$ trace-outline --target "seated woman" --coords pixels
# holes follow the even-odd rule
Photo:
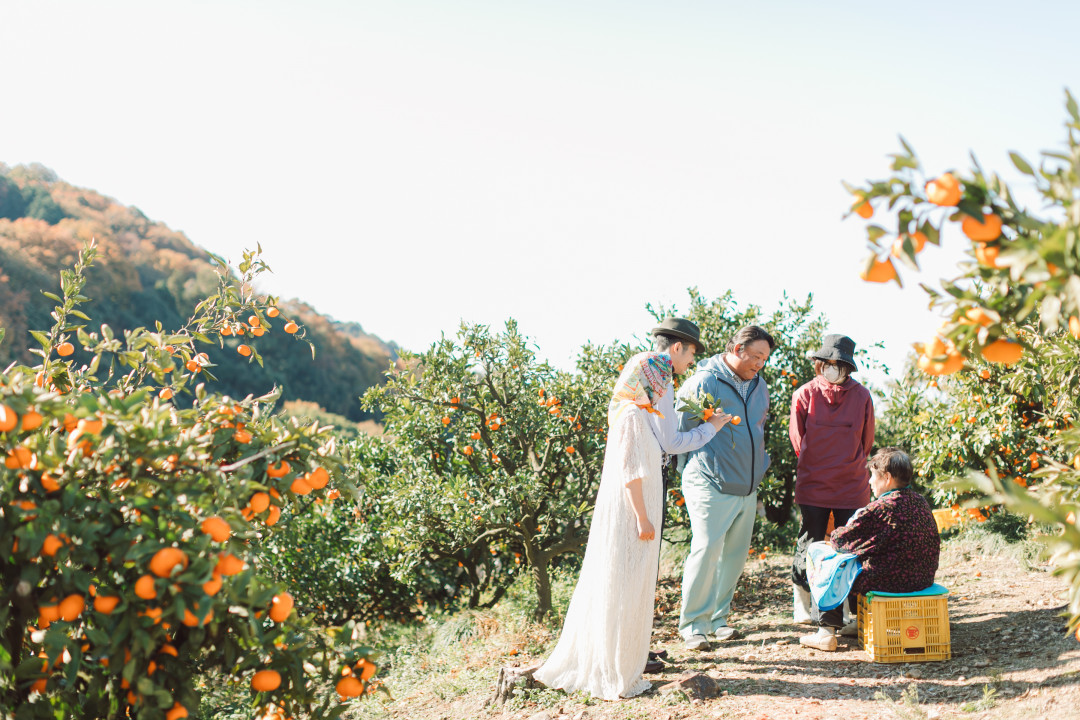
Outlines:
[[[830,541],[833,548],[839,552],[855,554],[862,569],[855,579],[848,600],[853,612],[856,595],[874,591],[902,593],[920,591],[932,585],[939,561],[940,539],[930,506],[920,494],[910,487],[913,471],[910,457],[902,449],[891,447],[879,450],[868,462],[871,473],[869,484],[875,499],[854,514],[846,525],[835,530]],[[843,624],[843,605],[822,613],[818,633],[800,638],[801,644],[821,650],[832,651],[836,649],[836,632]]]

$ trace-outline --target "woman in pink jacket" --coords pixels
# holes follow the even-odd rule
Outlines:
[[[812,624],[810,595],[806,575],[806,549],[811,542],[824,540],[831,513],[836,528],[844,525],[855,510],[868,504],[872,498],[868,482],[867,459],[874,443],[875,419],[870,391],[850,376],[857,368],[854,359],[855,342],[847,336],[834,334],[825,336],[821,349],[812,355],[816,376],[793,393],[789,430],[789,435],[798,459],[794,500],[800,508],[802,523],[792,567],[793,593],[793,620],[798,623]]]

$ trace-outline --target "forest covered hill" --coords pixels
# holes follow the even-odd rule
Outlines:
[[[16,362],[34,365],[41,359],[28,352],[34,342],[28,331],[47,329],[53,322],[49,315],[55,304],[40,291],[59,293],[60,270],[72,267],[82,245],[93,237],[99,245],[98,260],[90,270],[83,294],[92,299],[83,308],[91,318],[90,330],[103,323],[120,332],[161,322],[165,329],[180,329],[199,301],[216,290],[217,272],[208,252],[191,242],[186,236],[146,217],[142,212],[99,193],[63,182],[50,170],[38,164],[9,167],[0,162],[0,326],[8,331],[0,349],[0,367]],[[267,392],[277,385],[283,387],[283,400],[302,400],[357,422],[372,417],[360,407],[359,395],[380,380],[391,359],[396,359],[396,346],[364,332],[359,324],[335,321],[296,299],[278,303],[283,315],[305,326],[307,339],[315,346],[315,356],[280,330],[282,317],[277,318],[277,329],[260,338],[258,347],[266,366],[236,362],[230,346],[230,362],[222,362],[213,370],[218,379],[213,390],[239,397]],[[209,347],[210,360],[217,363],[223,350]],[[265,258],[272,268],[275,258]]]

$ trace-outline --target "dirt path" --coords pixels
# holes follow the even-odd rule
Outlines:
[[[701,672],[716,680],[721,694],[701,701],[681,692],[656,691],[634,699],[610,703],[545,689],[525,691],[513,704],[496,709],[482,706],[490,687],[465,689],[459,697],[387,708],[385,717],[435,720],[478,717],[505,720],[563,720],[653,718],[661,720],[747,719],[856,720],[863,718],[1054,718],[1080,718],[1080,643],[1064,629],[1065,584],[1042,565],[1026,566],[1020,558],[1002,554],[982,558],[978,547],[955,544],[943,556],[937,580],[950,588],[952,660],[934,663],[878,664],[870,662],[855,638],[842,638],[837,653],[824,653],[799,646],[798,637],[809,629],[790,623],[789,558],[781,555],[748,564],[730,622],[741,631],[738,637],[705,653],[684,651],[676,630],[679,595],[678,581],[669,578],[660,584],[653,647],[668,651],[670,663],[662,673],[646,677],[658,686],[689,670]],[[511,664],[526,665],[539,658],[522,657]],[[488,667],[486,673],[493,681],[498,667]]]

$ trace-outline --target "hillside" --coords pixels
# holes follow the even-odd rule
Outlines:
[[[8,167],[0,163],[0,326],[8,331],[0,350],[0,366],[18,362],[35,365],[37,358],[27,350],[33,341],[28,331],[50,327],[53,302],[42,295],[41,290],[59,291],[59,271],[72,265],[83,242],[95,237],[99,245],[98,261],[90,271],[84,294],[92,300],[84,307],[94,327],[104,322],[118,332],[160,322],[167,328],[180,328],[199,300],[215,290],[216,274],[208,252],[192,243],[186,236],[146,217],[142,212],[92,190],[75,187],[58,179],[53,172],[39,165]],[[226,362],[214,370],[220,381],[214,389],[235,396],[266,393],[276,385],[283,387],[283,400],[303,400],[359,423],[372,415],[363,411],[358,398],[369,386],[378,383],[390,360],[396,357],[396,347],[364,332],[358,324],[335,321],[299,300],[280,302],[283,314],[306,326],[307,337],[317,349],[315,358],[280,332],[271,332],[258,341],[266,366]],[[215,363],[215,350],[207,351]],[[266,258],[272,268],[275,258]]]

